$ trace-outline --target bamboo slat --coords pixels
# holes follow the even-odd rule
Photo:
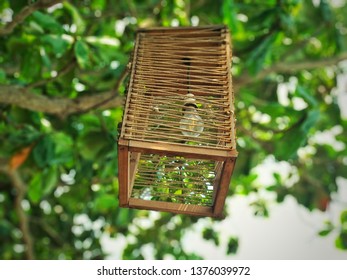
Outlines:
[[[182,143],[189,131],[184,131],[180,123],[184,117],[184,106],[187,93],[194,94],[198,108],[197,113],[201,119],[203,130],[195,140],[195,145],[201,146],[233,148],[232,143],[234,117],[230,112],[231,97],[230,92],[230,62],[227,32],[224,27],[208,28],[169,29],[139,30],[136,45],[136,57],[133,63],[133,71],[131,77],[131,87],[128,93],[129,104],[126,110],[124,125],[127,129],[122,130],[123,139],[160,141],[170,143]]]
[[[183,213],[191,215],[206,216],[214,216],[211,207],[196,205],[177,203],[172,203],[157,201],[148,201],[140,199],[132,198],[130,198],[129,205],[129,207],[133,208],[153,210],[168,212],[179,213]]]

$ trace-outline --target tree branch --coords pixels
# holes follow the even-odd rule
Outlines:
[[[106,104],[112,101],[115,97],[116,99],[119,88],[127,76],[129,72],[130,69],[128,65],[123,71],[121,74],[121,75],[115,84],[111,92],[112,93],[109,97],[102,100],[97,103],[92,105],[84,110],[79,112],[80,113],[84,113],[91,110],[98,108],[102,108],[102,107],[106,106]],[[120,105],[121,103],[122,105],[124,101],[122,97]]]
[[[71,71],[74,67],[76,65],[76,61],[74,60],[72,60],[58,72],[56,76],[46,79],[38,81],[35,82],[28,85],[27,88],[28,89],[34,88],[45,84],[49,82],[51,82],[65,75]]]
[[[22,9],[18,14],[14,16],[13,20],[5,25],[4,27],[0,29],[0,36],[8,35],[8,34],[12,33],[15,28],[20,24],[29,16],[38,9],[47,8],[56,4],[62,2],[62,0],[39,0],[34,3],[26,6],[22,8]]]
[[[25,88],[16,86],[6,85],[0,85],[0,103],[17,106],[26,109],[56,115],[62,118],[64,118],[72,114],[83,112],[95,107],[100,104],[99,108],[106,109],[123,105],[123,97],[117,96],[112,91],[108,91],[93,95],[79,97],[74,99],[66,98],[54,98],[36,94]]]
[[[124,102],[124,98],[117,95],[118,89],[128,73],[128,69],[125,69],[123,73],[112,90],[92,95],[78,97],[74,99],[66,98],[50,97],[42,95],[36,94],[29,89],[18,86],[10,85],[0,85],[0,103],[4,104],[17,106],[26,109],[56,115],[64,119],[67,115],[82,113],[98,108],[101,109],[107,109],[121,106]],[[278,63],[261,71],[257,75],[253,76],[246,73],[234,79],[234,88],[236,91],[241,87],[262,79],[271,73],[277,72],[280,73],[294,73],[303,70],[308,70],[335,65],[339,62],[347,59],[347,52],[344,52],[334,57],[325,58],[318,60],[310,60],[293,63]]]
[[[29,225],[29,221],[28,217],[26,213],[22,207],[22,202],[25,197],[27,190],[27,186],[23,181],[17,169],[12,169],[7,166],[9,165],[0,165],[0,171],[8,176],[11,182],[13,187],[16,191],[15,204],[15,210],[18,216],[19,222],[19,227],[23,235],[23,240],[26,247],[25,253],[27,259],[31,260],[35,259],[32,236],[31,235]]]
[[[11,85],[0,85],[0,104],[14,105],[25,109],[56,115],[63,119],[72,114],[84,113],[97,108],[102,109],[107,109],[122,106],[125,98],[118,96],[117,97],[119,88],[124,81],[129,71],[129,66],[126,66],[117,81],[113,87],[112,90],[92,95],[81,96],[74,99],[68,98],[49,97],[47,96],[36,94],[31,90],[32,84],[27,87],[22,87]],[[63,72],[70,71],[70,66],[68,65]],[[39,83],[37,84],[41,85],[41,81],[36,83]]]
[[[41,227],[41,229],[45,231],[50,238],[59,246],[63,246],[64,245],[64,241],[62,238],[55,229],[54,229],[47,223],[46,223],[44,219],[33,217],[31,221]]]
[[[321,33],[324,28],[325,26],[326,28],[326,24],[324,21],[322,24],[318,26],[316,30],[309,36],[297,42],[295,42],[289,51],[287,51],[281,59],[282,61],[286,61],[284,60],[289,57],[298,51],[303,49],[310,41],[311,40]]]
[[[237,89],[243,86],[262,79],[271,73],[277,73],[275,72],[282,73],[291,74],[303,70],[309,70],[336,65],[337,63],[347,59],[347,52],[343,52],[338,55],[333,57],[324,58],[317,60],[311,60],[296,62],[287,63],[283,62],[279,62],[275,64],[268,68],[264,69],[254,76],[252,76],[248,73],[244,73],[239,77],[235,79],[235,85]]]

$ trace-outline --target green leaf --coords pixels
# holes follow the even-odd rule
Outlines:
[[[128,227],[126,226],[130,223],[131,219],[130,214],[129,216],[129,211],[131,211],[132,210],[121,208],[120,208],[117,215],[116,222],[117,227]]]
[[[283,136],[275,144],[276,149],[275,150],[275,154],[277,159],[282,160],[286,160],[294,158],[298,149],[306,144],[308,134],[312,127],[314,127],[320,117],[320,112],[317,110],[310,110],[307,115],[303,123],[299,126],[292,127],[289,131],[285,132]],[[285,145],[285,149],[284,150],[283,145]]]
[[[0,69],[0,84],[5,84],[6,80],[6,72],[4,70]]]
[[[60,36],[54,35],[44,35],[40,37],[43,43],[48,44],[52,49],[55,55],[59,57],[63,55],[66,51],[68,48],[69,43]]]
[[[43,194],[42,186],[41,181],[42,183],[42,178],[41,173],[36,173],[30,182],[28,188],[28,196],[31,202],[32,202],[35,204],[36,204],[40,201]]]
[[[281,179],[281,175],[278,173],[277,172],[273,173],[273,175],[274,179],[275,177],[276,183],[280,185],[282,180]]]
[[[77,8],[73,5],[67,1],[64,1],[63,6],[68,10],[72,17],[73,21],[73,22],[76,26],[76,34],[81,34],[85,31],[86,25],[84,21]]]
[[[347,233],[341,233],[337,238],[335,241],[335,244],[338,249],[347,250]]]
[[[237,251],[239,246],[239,239],[236,237],[230,237],[227,245],[227,252],[225,252],[229,255],[232,254],[236,254]]]
[[[54,142],[55,150],[55,155],[53,160],[52,158],[51,164],[63,164],[72,162],[73,158],[73,152],[74,154],[73,147],[73,142],[72,137],[62,132],[57,132],[59,133],[54,133],[52,137]]]
[[[276,39],[278,34],[279,33],[274,33],[269,35],[265,38],[265,39],[261,41],[261,43],[257,46],[255,48],[250,54],[247,61],[246,60],[246,65],[248,66],[250,73],[254,75],[258,73],[262,68],[263,66],[268,53],[270,50],[272,45]]]
[[[333,12],[327,0],[321,0],[320,3],[319,8],[322,15],[324,21],[329,23],[332,22],[333,18]]]
[[[260,111],[264,113],[268,114],[273,117],[278,117],[282,116],[287,113],[287,108],[277,102],[270,102],[265,105],[259,108]]]
[[[301,126],[300,128],[306,135],[310,130],[311,128],[315,126],[315,125],[319,119],[320,115],[320,112],[317,110],[310,110],[305,120]]]
[[[22,129],[18,130],[11,131],[11,133],[9,136],[8,141],[9,141],[14,145],[22,146],[26,146],[34,142],[41,136],[40,132],[36,130],[33,126],[29,125],[24,125]]]
[[[326,229],[319,231],[318,234],[323,237],[328,235],[333,229]]]
[[[276,18],[276,16],[279,12],[279,11],[278,7],[272,7],[262,11],[260,10],[256,15],[252,16],[249,20],[250,25],[251,25],[253,30],[262,30],[265,28],[270,28]]]
[[[305,132],[299,127],[295,127],[283,135],[279,141],[278,139],[275,143],[275,155],[278,160],[287,160],[292,158],[295,157],[297,150],[301,147],[306,143],[307,136]]]
[[[250,204],[250,205],[254,207],[254,215],[257,216],[267,217],[269,216],[269,212],[265,201],[261,199],[260,199],[256,201]]]
[[[281,26],[283,29],[291,31],[295,27],[295,23],[291,15],[285,12],[281,9],[279,12],[280,22],[281,20]]]
[[[44,66],[50,70],[52,69],[52,64],[50,58],[47,54],[45,48],[42,46],[41,45],[40,49],[42,64]]]
[[[346,36],[343,34],[342,33],[338,28],[334,28],[334,35],[336,36],[334,36],[336,43],[336,48],[338,52],[343,52],[343,49],[344,51],[346,45],[344,40]]]
[[[109,36],[88,36],[84,38],[86,42],[99,46],[97,45],[106,46],[105,51],[107,54],[107,50],[113,52],[114,52],[114,49],[111,47],[115,47],[116,48],[120,46],[120,40],[116,38]],[[110,56],[109,53],[108,56]]]
[[[318,103],[315,97],[314,97],[312,93],[310,93],[307,89],[300,85],[299,84],[296,88],[295,94],[303,98],[310,106],[315,107],[319,104]]]
[[[39,52],[37,48],[32,47],[27,50],[24,54],[24,56],[22,60],[21,69],[21,77],[25,79],[26,81],[30,82],[34,80],[39,79],[41,75],[42,64],[41,63],[41,57]]]
[[[207,228],[204,230],[202,235],[205,240],[212,240],[217,247],[219,244],[219,236],[218,232],[217,232],[211,228]]]
[[[237,24],[236,17],[235,4],[233,0],[224,0],[222,5],[223,23],[227,25],[233,33],[237,31]]]
[[[46,135],[39,141],[33,150],[33,156],[36,163],[40,168],[42,168],[48,165],[50,165],[51,162],[54,158],[54,153],[55,145],[52,139],[49,135]]]
[[[64,30],[60,23],[57,22],[52,15],[42,13],[38,11],[35,11],[32,15],[35,20],[43,29],[48,30],[54,33],[61,34],[65,31]]]
[[[90,50],[87,44],[84,42],[80,40],[78,40],[75,44],[74,50],[79,66],[83,69],[87,68],[90,63]]]
[[[36,173],[34,177],[32,179],[29,184],[28,191],[28,196],[31,201],[36,204],[42,199],[42,197],[47,195],[51,193],[54,188],[56,187],[58,180],[58,170],[56,166],[52,167],[45,168],[43,172],[41,173]]]
[[[118,207],[118,201],[116,197],[116,195],[104,194],[102,194],[95,199],[95,203],[94,206],[96,210],[102,212],[106,212],[117,207]]]
[[[341,213],[340,218],[341,224],[347,223],[347,210],[346,210]]]
[[[92,1],[91,5],[92,9],[99,10],[103,10],[105,8],[106,4],[106,0],[95,0],[93,1]]]
[[[100,178],[104,179],[105,178],[109,178],[113,177],[117,169],[117,160],[116,151],[113,159],[106,162],[100,173]]]
[[[12,10],[13,10],[15,14],[16,13],[18,12],[25,7],[28,3],[28,1],[26,0],[17,0],[15,1],[8,1]]]
[[[98,131],[90,131],[84,135],[79,138],[78,141],[77,145],[79,149],[79,151],[82,156],[83,157],[88,160],[94,160],[106,151],[107,152],[112,148],[112,144],[107,136],[104,132]]]
[[[25,27],[25,32],[28,33],[41,35],[45,33],[44,29],[36,22],[34,21],[30,21],[28,25],[26,26]]]
[[[50,167],[45,169],[42,174],[42,182],[43,196],[50,194],[55,187],[57,186],[58,180],[58,169],[56,166],[52,166]]]
[[[11,232],[13,229],[13,228],[12,224],[5,219],[1,219],[0,222],[0,238],[6,236],[10,236]]]

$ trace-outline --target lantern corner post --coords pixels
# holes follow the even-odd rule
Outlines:
[[[237,157],[230,157],[225,160],[221,173],[220,184],[216,194],[215,200],[213,208],[213,216],[218,218],[219,217],[223,217],[223,211],[225,203],[226,198],[228,194],[230,182],[236,161]]]
[[[120,139],[118,143],[118,170],[119,192],[119,205],[122,207],[127,207],[129,203],[129,190],[128,192],[129,184],[129,148],[127,144],[126,143],[127,141]]]

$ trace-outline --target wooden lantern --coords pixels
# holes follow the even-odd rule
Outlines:
[[[221,217],[237,155],[236,147],[234,105],[231,75],[231,52],[229,31],[224,25],[203,27],[161,28],[139,29],[137,33],[122,126],[118,144],[119,170],[119,198],[121,207],[155,210],[202,216]]]

